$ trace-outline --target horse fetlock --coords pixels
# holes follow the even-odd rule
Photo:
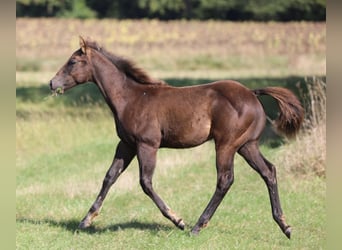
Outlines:
[[[287,237],[289,240],[291,238],[291,234],[292,230],[291,226],[287,226],[287,227],[284,231],[284,233]]]
[[[201,229],[200,227],[196,225],[197,226],[193,227],[193,229],[191,231],[191,235],[197,236],[199,233]]]
[[[278,224],[280,227],[283,233],[290,239],[291,235],[291,230],[292,232],[291,226],[288,225],[285,220],[285,216],[282,214],[281,216],[275,219]]]
[[[87,216],[83,219],[79,225],[79,228],[82,229],[88,228],[91,224],[93,219],[98,215],[98,212],[92,212],[94,213],[87,214]]]
[[[192,234],[194,235],[198,235],[201,230],[202,229],[208,226],[209,222],[210,221],[206,221],[202,223],[200,223],[198,222],[193,228],[191,231]]]
[[[185,226],[185,224],[183,220],[183,219],[178,217],[175,212],[168,208],[166,213],[164,215],[172,221],[179,229],[184,230]]]
[[[179,229],[184,230],[185,226],[185,224],[183,220],[181,218],[176,225]]]
[[[81,221],[81,222],[78,227],[80,229],[84,229],[88,228],[91,224],[91,219],[90,221],[88,217],[87,217],[85,218]]]

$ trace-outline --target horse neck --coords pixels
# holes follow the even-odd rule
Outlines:
[[[115,115],[122,113],[127,103],[128,98],[127,97],[130,93],[130,85],[127,80],[128,80],[125,74],[121,72],[118,68],[105,58],[101,56],[97,55],[96,57],[92,57],[93,75],[94,81],[99,88],[105,100]]]

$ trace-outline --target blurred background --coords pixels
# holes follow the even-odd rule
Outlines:
[[[155,18],[163,20],[186,19],[197,19],[202,20],[213,19],[243,21],[249,20],[254,21],[325,21],[326,17],[326,1],[322,0],[276,0],[272,1],[258,0],[176,0],[172,1],[166,0],[134,0],[130,1],[116,0],[105,0],[101,1],[91,0],[24,0],[16,0],[16,11],[17,17],[56,17],[79,18],[109,18],[128,19]]]
[[[240,75],[248,71],[247,75],[325,75],[325,0],[284,0],[270,1],[250,0],[246,1],[232,0],[178,0],[174,1],[164,0],[105,1],[83,0],[21,0],[17,2],[17,69],[49,70],[56,67],[65,56],[78,45],[78,35],[89,36],[115,52],[134,58],[146,68],[154,71],[189,70],[212,70],[230,72],[226,75]],[[44,58],[44,63],[33,59]]]

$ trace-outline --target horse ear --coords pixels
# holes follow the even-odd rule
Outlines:
[[[79,39],[79,41],[80,47],[83,53],[86,54],[87,48],[86,43],[82,36],[79,36],[80,41]]]

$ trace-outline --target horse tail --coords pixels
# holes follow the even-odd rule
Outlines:
[[[304,118],[304,110],[300,102],[296,96],[289,90],[281,87],[267,87],[265,88],[252,90],[256,96],[265,95],[269,95],[277,100],[280,111],[278,118],[273,123],[278,131],[288,137],[292,137],[296,135],[299,130]]]

